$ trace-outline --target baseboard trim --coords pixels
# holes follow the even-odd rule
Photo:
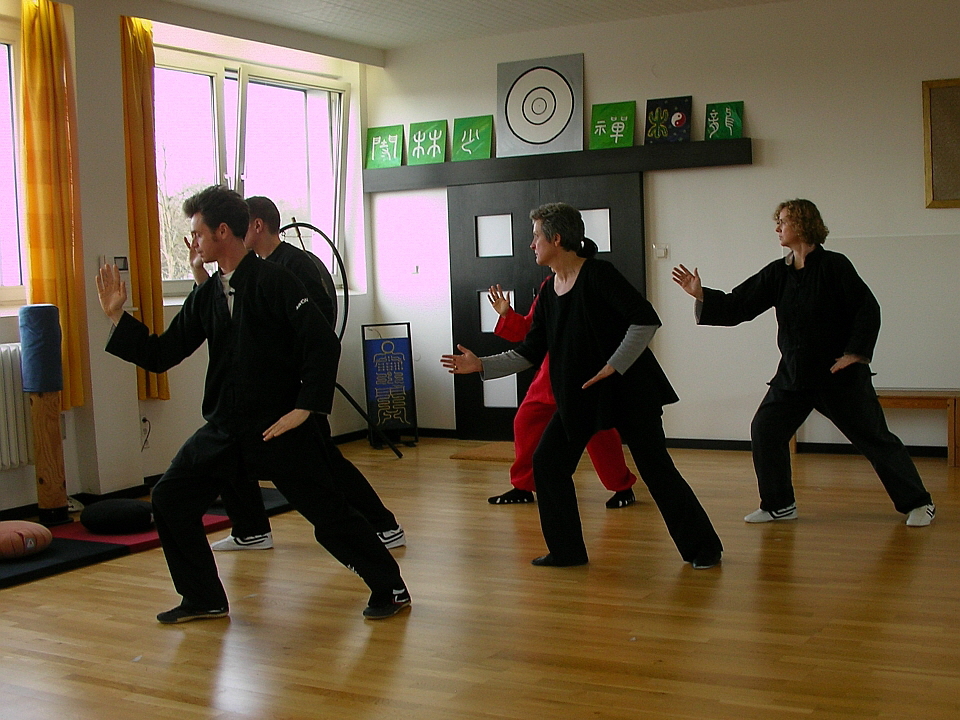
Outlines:
[[[805,453],[834,454],[856,455],[861,453],[851,445],[843,443],[820,443],[798,442],[797,447],[797,453]],[[911,457],[924,457],[947,458],[947,448],[936,446],[905,446]]]

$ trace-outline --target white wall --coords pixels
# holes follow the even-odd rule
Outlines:
[[[736,329],[695,327],[691,299],[672,283],[669,270],[678,262],[699,267],[706,284],[727,290],[780,254],[770,215],[780,200],[805,196],[818,204],[832,232],[826,247],[848,254],[877,295],[884,310],[884,325],[873,366],[878,386],[960,387],[960,341],[957,334],[960,209],[924,209],[921,81],[960,76],[960,11],[955,0],[880,0],[866,4],[855,0],[805,1],[547,31],[532,31],[486,40],[449,42],[388,53],[385,68],[368,69],[368,123],[373,126],[495,113],[496,63],[571,53],[584,53],[586,105],[635,99],[641,109],[649,98],[691,94],[694,99],[694,138],[702,137],[703,107],[710,102],[745,100],[746,134],[755,139],[753,166],[667,171],[645,175],[646,242],[669,246],[669,258],[648,260],[648,294],[664,322],[653,347],[683,400],[665,411],[666,435],[679,438],[748,439],[750,419],[777,364],[773,313]],[[415,320],[414,333],[427,360],[416,368],[421,413],[435,427],[452,427],[453,383],[435,360],[451,347],[446,215],[442,191],[379,194],[371,198],[378,304],[385,312]],[[891,427],[909,444],[945,446],[945,419],[929,412],[890,412]],[[403,269],[430,257],[430,276],[411,284],[398,282],[395,258],[404,258]],[[842,442],[830,424],[813,418],[801,432],[801,441]],[[417,243],[409,242],[413,222]]]

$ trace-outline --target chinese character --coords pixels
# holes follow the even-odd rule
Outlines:
[[[732,136],[735,124],[735,119],[733,111],[731,107],[727,107],[725,115],[725,125]]]
[[[649,127],[646,133],[648,137],[655,140],[668,137],[669,133],[668,124],[669,118],[669,114],[666,108],[658,107],[648,113],[648,119]]]
[[[466,146],[480,140],[479,130],[475,128],[469,128],[464,130],[461,140],[461,150],[472,155],[472,150]]]
[[[708,116],[707,123],[709,131],[708,137],[711,138],[720,130],[719,115],[716,108],[712,108]],[[729,107],[728,112],[729,114]]]
[[[622,117],[618,119],[611,118],[615,121],[611,124],[611,136],[618,145],[620,140],[624,135],[627,117]]]
[[[443,152],[438,143],[443,134],[439,129],[435,128],[430,132],[429,139],[431,140],[431,144],[427,151],[427,152],[431,157],[442,156]]]
[[[414,147],[410,151],[410,153],[413,157],[418,158],[424,155],[427,151],[423,148],[423,144],[426,139],[426,135],[421,129],[413,135],[411,139],[414,143]]]
[[[374,153],[379,152],[381,158],[387,160],[394,160],[398,157],[397,148],[399,139],[399,135],[389,135],[385,137],[375,136],[373,142]]]

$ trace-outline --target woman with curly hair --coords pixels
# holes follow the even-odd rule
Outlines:
[[[907,526],[928,526],[935,515],[935,507],[904,444],[888,428],[872,382],[869,366],[880,330],[880,305],[846,256],[822,248],[828,231],[815,204],[799,198],[778,204],[773,217],[781,246],[788,251],[783,259],[772,262],[728,293],[703,287],[696,267],[692,272],[681,264],[673,270],[673,280],[695,299],[695,314],[699,325],[733,326],[753,319],[771,307],[776,310],[781,361],[751,424],[752,450],[760,497],[760,508],[743,518],[750,524],[798,518],[791,473],[789,441],[814,408],[828,418],[870,461],[898,511],[907,515]]]

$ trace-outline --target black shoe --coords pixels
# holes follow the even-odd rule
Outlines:
[[[495,496],[488,498],[488,503],[496,505],[503,504],[515,504],[532,503],[535,501],[533,492],[513,488],[501,495]]]
[[[368,605],[363,612],[364,617],[370,619],[383,619],[391,617],[397,614],[406,608],[411,606],[411,599],[409,593],[405,587],[399,590],[393,590],[393,596],[389,604],[381,605]]]
[[[158,614],[156,619],[163,624],[177,624],[202,619],[213,619],[228,617],[228,607],[205,610],[194,610],[186,608],[182,605]]]
[[[605,504],[607,509],[614,509],[626,507],[636,503],[637,501],[632,488],[616,492]]]
[[[706,569],[711,568],[721,563],[722,550],[714,548],[707,550],[701,550],[695,558],[691,562],[693,569]]]
[[[551,554],[538,557],[531,561],[531,564],[535,566],[560,567],[569,567],[586,565],[589,561],[585,558],[577,560],[560,560],[556,558]]]

